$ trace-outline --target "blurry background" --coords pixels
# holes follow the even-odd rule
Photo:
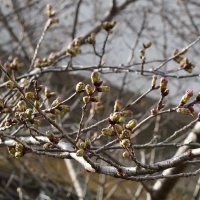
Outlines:
[[[123,98],[124,104],[132,97],[144,93],[149,87],[153,70],[160,66],[164,61],[172,56],[175,49],[181,50],[189,45],[199,37],[200,19],[200,2],[196,0],[179,0],[175,1],[159,0],[108,0],[98,0],[94,1],[84,0],[45,0],[41,1],[33,0],[0,0],[0,58],[3,64],[17,56],[22,62],[26,64],[24,72],[29,68],[37,43],[41,35],[47,20],[46,11],[46,5],[50,3],[57,13],[60,23],[53,26],[47,31],[38,54],[40,58],[46,57],[53,52],[59,52],[67,48],[68,44],[76,37],[84,37],[92,32],[96,32],[96,48],[100,52],[106,37],[106,32],[97,28],[101,22],[107,20],[116,20],[117,24],[110,36],[106,45],[106,53],[103,59],[104,66],[108,66],[108,70],[103,71],[103,78],[108,85],[113,85],[112,92],[113,96],[106,99],[108,107],[112,105],[116,98]],[[141,199],[146,198],[142,185],[132,182],[110,178],[103,175],[96,175],[85,172],[82,168],[72,161],[65,161],[53,158],[47,158],[29,155],[19,160],[11,158],[3,147],[1,148],[0,165],[1,186],[0,199],[97,199]],[[158,76],[168,76],[170,93],[167,99],[167,104],[178,104],[186,89],[193,89],[195,95],[200,91],[199,82],[199,76],[200,70],[198,64],[200,43],[196,43],[186,54],[190,61],[196,66],[191,74],[179,66],[176,62],[172,61],[166,64],[157,71]],[[75,70],[63,73],[47,73],[40,79],[44,85],[48,85],[59,94],[66,96],[71,93],[75,84],[89,75],[92,67],[98,65],[99,59],[94,53],[90,45],[81,45],[81,54],[72,59]],[[191,180],[184,179],[174,188],[169,199],[189,199],[197,180],[197,177]],[[162,136],[176,130],[191,119],[187,117],[181,117],[174,121],[171,115],[164,118],[159,128],[162,129]],[[155,101],[150,98],[140,102],[135,113],[142,118],[148,108],[153,106]],[[147,71],[142,77],[140,73],[141,67],[140,51],[143,47],[143,43],[147,43],[152,41],[152,47],[146,51],[146,63],[143,68]],[[53,67],[66,67],[71,61],[69,57],[62,56],[60,60]],[[77,129],[77,122],[74,118],[74,123],[68,124],[70,130]],[[145,131],[155,130],[153,122],[146,127]],[[124,67],[123,71],[115,71],[111,76],[112,68]],[[148,138],[142,134],[138,141],[147,142]],[[153,99],[158,98],[158,93],[154,92],[150,95]],[[76,189],[81,187],[81,192]]]

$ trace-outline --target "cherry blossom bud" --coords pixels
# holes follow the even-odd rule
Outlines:
[[[80,83],[77,83],[76,87],[75,91],[76,89],[76,93],[80,93],[84,91],[85,91],[85,84],[82,82],[78,82]]]

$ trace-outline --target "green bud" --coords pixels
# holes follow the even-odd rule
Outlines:
[[[124,139],[121,141],[120,142],[121,147],[128,148],[130,145],[130,140],[128,139]]]
[[[124,151],[122,155],[124,159],[125,158],[128,158],[130,156],[128,151]]]
[[[112,136],[113,133],[112,128],[108,127],[107,128],[103,128],[101,132],[104,136]]]
[[[20,112],[24,112],[27,108],[27,105],[25,101],[23,100],[22,100],[18,102],[17,107]]]
[[[86,93],[90,96],[94,93],[94,89],[91,85],[87,84],[85,87],[85,89]]]
[[[101,84],[100,76],[98,72],[97,71],[93,71],[95,72],[92,72],[91,77],[91,81],[93,85],[98,86]]]
[[[78,82],[75,89],[76,91],[76,93],[80,93],[84,91],[85,91],[85,84],[83,82],[79,82],[79,84]]]
[[[131,120],[126,124],[126,128],[130,130],[131,130],[136,127],[137,123],[137,120],[133,119]]]
[[[76,155],[80,157],[84,156],[85,154],[85,153],[84,149],[79,149],[78,151],[77,149]]]
[[[35,100],[35,96],[34,92],[26,92],[25,94],[25,98],[29,100],[30,101],[34,101]]]
[[[57,98],[52,102],[51,107],[55,107],[59,105],[61,102],[61,98],[59,97]]]
[[[19,143],[17,143],[15,147],[15,150],[18,152],[23,152],[24,148],[23,144]]]
[[[46,143],[43,145],[43,149],[46,151],[48,151],[50,149],[51,143]]]
[[[120,113],[116,112],[112,113],[111,112],[109,119],[113,122],[118,123],[121,116]]]
[[[84,96],[83,99],[84,104],[88,104],[90,101],[90,97],[88,96]]]
[[[12,81],[10,80],[6,82],[6,87],[10,89],[14,89],[15,85],[16,84]]]
[[[122,108],[122,104],[120,100],[118,99],[116,100],[115,101],[114,108],[114,112],[117,112],[121,110]]]
[[[20,158],[22,157],[22,152],[15,152],[15,158],[19,159]]]

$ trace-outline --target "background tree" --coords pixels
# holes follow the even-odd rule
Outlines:
[[[198,158],[200,154],[199,143],[199,109],[198,105],[200,100],[198,84],[199,78],[199,70],[194,64],[198,63],[199,31],[199,18],[198,11],[200,4],[196,1],[181,1],[171,2],[162,0],[146,1],[133,0],[91,1],[84,0],[74,1],[17,1],[2,1],[0,8],[1,25],[0,46],[1,52],[0,139],[2,150],[6,147],[8,151],[1,154],[2,165],[6,163],[9,173],[2,169],[1,180],[2,199],[56,199],[97,199],[153,199],[178,198],[178,192],[181,199],[199,199],[199,162]],[[64,177],[70,177],[73,185],[66,187],[64,183],[56,179],[60,175]],[[68,170],[55,167],[59,159],[63,159]],[[96,175],[93,180],[93,174],[100,174],[98,181]],[[125,191],[122,196],[115,191]],[[178,188],[187,188],[180,193]],[[182,177],[194,177],[186,180]]]

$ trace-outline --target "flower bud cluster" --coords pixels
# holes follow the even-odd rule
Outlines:
[[[95,95],[96,93],[100,93],[100,92],[104,93],[108,93],[110,90],[110,88],[111,87],[102,85],[103,81],[101,80],[100,75],[97,71],[93,71],[91,75],[91,83],[93,84],[86,84],[86,85],[82,82],[77,83],[76,87],[75,89],[76,93],[80,93],[85,92],[87,96],[84,96],[83,99],[83,103],[86,105],[91,102],[96,103],[100,103],[100,99],[99,96]],[[96,104],[99,105],[102,109],[102,104]]]
[[[76,155],[81,157],[84,156],[86,152],[90,149],[91,145],[91,141],[88,139],[84,140],[86,141],[81,141],[76,144],[77,149],[76,154]]]
[[[26,153],[26,149],[23,144],[19,143],[16,143],[15,146],[9,146],[8,149],[9,154],[13,156],[18,159],[22,157]]]

